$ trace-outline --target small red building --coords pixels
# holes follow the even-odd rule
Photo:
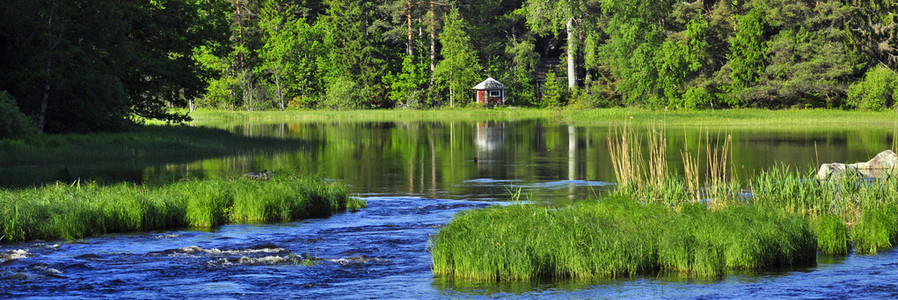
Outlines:
[[[505,104],[505,94],[506,86],[491,77],[490,77],[473,87],[476,93],[476,101],[482,105],[494,105],[496,106]]]

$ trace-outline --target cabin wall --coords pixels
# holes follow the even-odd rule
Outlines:
[[[478,90],[476,94],[476,101],[481,105],[485,105],[487,104],[488,94],[487,96],[487,91],[482,90]]]

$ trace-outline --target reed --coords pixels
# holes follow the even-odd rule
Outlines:
[[[206,228],[217,226],[230,222],[279,222],[328,216],[336,212],[345,211],[349,205],[357,209],[365,206],[364,201],[351,199],[345,186],[315,178],[280,175],[269,181],[242,180],[238,179],[186,180],[163,186],[150,186],[125,183],[106,186],[93,183],[76,182],[71,185],[57,183],[41,187],[18,190],[0,190],[0,242],[12,242],[39,239],[77,239],[105,233],[157,230],[186,226]]]
[[[638,187],[643,179],[642,173],[643,167],[641,152],[642,151],[640,142],[634,128],[626,126],[623,128],[614,128],[614,134],[609,134],[607,141],[615,176],[618,183],[618,188],[622,190],[627,190]]]
[[[475,281],[493,281],[572,278],[577,279],[610,278],[662,272],[692,277],[716,277],[729,270],[759,270],[774,266],[786,266],[813,263],[816,253],[816,244],[807,220],[797,215],[759,209],[747,206],[733,206],[714,211],[700,205],[689,205],[675,211],[662,204],[642,204],[632,198],[611,197],[596,201],[583,201],[564,208],[554,209],[544,206],[523,204],[493,207],[461,213],[434,236],[432,249],[434,274]]]
[[[700,193],[699,165],[700,163],[700,152],[694,154],[690,151],[688,139],[684,130],[684,149],[680,151],[681,157],[684,167],[684,180],[686,184],[686,191],[689,195],[688,200],[693,203],[697,203],[701,200]]]

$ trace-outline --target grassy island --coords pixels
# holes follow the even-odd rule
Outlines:
[[[303,178],[281,174],[268,181],[241,179],[187,180],[164,186],[154,186],[125,183],[106,186],[91,183],[70,185],[58,183],[40,187],[18,190],[0,190],[0,242],[12,242],[39,239],[75,239],[107,233],[143,231],[183,227],[208,228],[232,222],[248,223],[257,222],[279,222],[329,216],[334,213],[365,206],[365,202],[349,197],[345,186],[315,178]]]
[[[567,278],[578,279],[610,278],[640,274],[672,273],[690,277],[716,277],[728,271],[763,270],[775,267],[815,264],[817,255],[874,254],[898,243],[898,177],[865,178],[858,174],[824,180],[815,180],[816,170],[801,171],[785,167],[773,168],[751,178],[738,180],[733,177],[729,138],[705,139],[706,148],[681,150],[684,169],[681,174],[668,169],[665,134],[652,130],[651,137],[640,138],[633,129],[618,130],[608,141],[618,187],[612,194],[596,200],[585,200],[566,207],[553,207],[541,204],[519,204],[491,207],[459,214],[432,239],[433,269],[435,274],[473,281],[494,281]]]

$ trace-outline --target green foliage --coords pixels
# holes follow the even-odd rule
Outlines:
[[[5,70],[0,82],[0,90],[6,90],[15,97],[22,112],[36,120],[39,132],[55,132],[121,130],[129,127],[133,116],[177,122],[189,119],[185,115],[169,112],[170,106],[181,106],[204,90],[205,73],[200,69],[192,54],[195,47],[222,42],[225,38],[225,12],[219,9],[228,3],[222,0],[208,1],[180,0],[164,1],[163,6],[147,2],[83,1],[29,1],[16,0],[5,2],[0,13],[0,69]]]
[[[509,44],[506,48],[505,52],[512,56],[511,76],[511,80],[505,83],[510,87],[509,92],[510,96],[507,102],[519,104],[524,104],[536,99],[535,70],[539,60],[539,54],[535,52],[535,44],[529,40],[525,40],[518,43]]]
[[[426,98],[426,90],[429,77],[426,69],[427,67],[425,63],[415,63],[413,57],[406,56],[403,60],[402,72],[396,75],[390,74],[384,76],[384,83],[390,86],[389,98],[399,106],[406,107],[424,107],[423,103]]]
[[[365,88],[361,87],[353,80],[347,77],[340,77],[336,79],[328,86],[326,95],[320,106],[324,108],[333,109],[352,109],[363,108],[359,105],[363,105],[366,97]]]
[[[20,111],[13,97],[4,91],[0,90],[0,139],[13,138],[28,134],[32,134],[36,132],[36,130],[29,119]]]
[[[898,99],[898,73],[882,66],[869,69],[862,80],[851,85],[848,90],[848,95],[847,104],[852,107],[867,110],[880,110],[893,107]]]
[[[276,2],[269,2],[264,6],[259,26],[263,34],[262,39],[264,43],[259,51],[259,56],[263,61],[256,72],[270,75],[267,80],[274,83],[276,100],[280,109],[284,109],[286,99],[292,99],[296,97],[307,99],[317,97],[322,87],[319,79],[317,62],[319,57],[324,56],[320,27],[309,24],[305,18],[298,17],[295,11],[299,9],[293,5],[282,5]]]
[[[555,108],[563,106],[567,98],[566,88],[565,88],[560,80],[558,80],[554,71],[550,71],[546,76],[546,81],[542,91],[542,96],[538,105],[544,108]]]
[[[443,91],[448,90],[450,106],[455,106],[456,99],[467,102],[471,97],[471,89],[478,81],[478,73],[480,69],[479,61],[471,47],[470,37],[467,32],[468,24],[459,14],[458,10],[453,10],[447,15],[446,24],[443,33],[439,36],[442,47],[441,53],[444,59],[438,63],[434,71],[436,82],[435,90]]]
[[[749,87],[755,84],[760,76],[764,71],[764,62],[766,49],[767,45],[764,41],[765,22],[762,13],[759,9],[753,9],[746,14],[741,16],[736,16],[737,24],[735,35],[730,42],[730,55],[728,55],[731,70],[730,77],[732,79],[731,90],[736,91]],[[749,103],[728,103],[732,106],[739,107],[747,105]]]

